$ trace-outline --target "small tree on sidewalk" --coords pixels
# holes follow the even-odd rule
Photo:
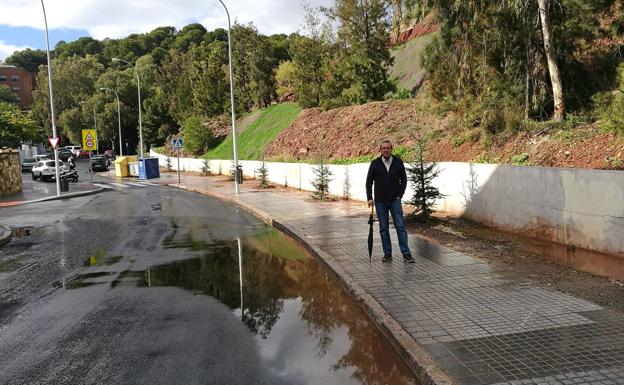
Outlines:
[[[348,166],[345,166],[344,182],[343,187],[343,199],[348,201],[351,197],[351,184],[349,171]]]
[[[329,197],[329,184],[332,180],[333,174],[326,163],[326,159],[324,141],[320,140],[317,145],[318,152],[317,165],[313,170],[315,177],[311,182],[314,189],[315,190],[312,195],[313,199],[318,200],[327,200]]]
[[[263,152],[262,159],[262,163],[261,167],[255,170],[255,173],[258,180],[259,187],[266,188],[270,187],[269,186],[268,174],[268,170],[265,165],[265,159],[264,154]]]
[[[425,221],[429,219],[434,210],[432,208],[436,200],[444,197],[437,187],[433,186],[433,181],[440,173],[436,162],[426,162],[426,140],[420,136],[417,136],[416,141],[414,160],[407,169],[408,179],[412,184],[413,192],[413,197],[408,203],[416,208],[416,212],[410,216],[418,220]]]
[[[171,171],[172,169],[172,162],[171,158],[167,155],[166,160],[166,169],[167,171]]]
[[[204,175],[210,175],[211,173],[211,169],[210,160],[205,154],[202,161],[203,162],[201,170],[203,176]]]

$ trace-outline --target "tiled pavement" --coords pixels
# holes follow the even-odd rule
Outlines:
[[[624,315],[570,295],[536,285],[527,280],[496,269],[477,259],[431,243],[412,235],[409,244],[416,262],[410,266],[397,257],[390,265],[380,263],[381,250],[377,227],[375,227],[375,245],[373,261],[369,263],[366,242],[368,232],[367,210],[360,205],[345,203],[318,204],[312,202],[300,193],[249,190],[245,185],[237,198],[247,205],[256,207],[298,234],[302,234],[309,245],[330,254],[360,287],[371,294],[457,384],[624,384]],[[232,183],[216,182],[212,179],[186,176],[183,184],[202,188],[232,198]]]

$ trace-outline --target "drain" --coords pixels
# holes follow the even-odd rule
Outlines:
[[[31,235],[32,229],[32,227],[21,227],[17,228],[14,228],[11,230],[13,239],[14,238],[23,238]]]

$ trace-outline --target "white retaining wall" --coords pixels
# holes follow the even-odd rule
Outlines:
[[[520,232],[570,245],[624,256],[624,172],[620,171],[577,169],[567,169],[449,162],[440,162],[439,167],[441,172],[435,183],[446,197],[438,202],[437,209],[456,216],[463,216],[482,223],[511,231]],[[311,191],[314,165],[303,163],[288,163],[266,162],[269,180],[276,184]],[[342,197],[345,181],[345,172],[349,174],[351,199],[366,200],[365,181],[369,164],[329,165],[334,177],[329,187],[332,194]],[[200,171],[204,162],[200,159],[180,158],[180,166],[183,171]],[[210,160],[212,173],[228,174],[233,163],[229,160]],[[254,171],[260,167],[261,161],[240,161],[245,177],[255,177]],[[159,157],[161,166],[166,166],[166,156],[151,152],[152,156]],[[403,201],[411,199],[411,186],[409,185]],[[172,169],[177,169],[177,159],[171,157]]]

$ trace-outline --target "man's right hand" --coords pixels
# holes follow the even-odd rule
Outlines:
[[[368,207],[372,207],[374,205],[374,201],[373,200],[369,200],[368,203]]]

